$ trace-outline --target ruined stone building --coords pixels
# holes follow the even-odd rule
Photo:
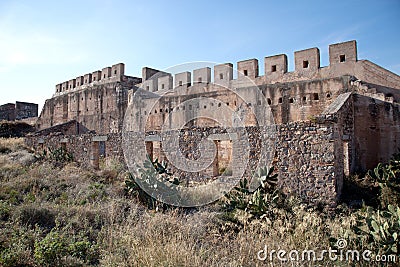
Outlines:
[[[1,105],[0,106],[0,120],[5,120],[9,121],[20,120],[31,118],[38,117],[38,104],[32,103],[22,102],[18,102],[18,100],[15,104],[13,103],[9,103]]]
[[[342,189],[344,175],[366,171],[380,162],[387,161],[400,148],[400,76],[385,69],[367,60],[358,60],[356,40],[329,45],[329,66],[321,67],[319,48],[312,48],[294,52],[294,71],[288,73],[288,60],[285,54],[265,57],[263,62],[265,73],[261,76],[257,58],[237,62],[237,74],[233,69],[233,64],[227,63],[188,72],[172,74],[145,67],[142,71],[142,78],[126,76],[124,72],[124,64],[117,64],[56,85],[55,95],[46,101],[37,123],[37,133],[26,139],[27,143],[37,149],[62,146],[72,153],[78,161],[98,166],[100,158],[124,160],[122,134],[129,131],[131,143],[126,145],[140,154],[147,153],[153,158],[165,159],[174,163],[174,157],[183,157],[192,163],[203,156],[208,165],[194,164],[196,171],[191,172],[173,164],[171,168],[173,172],[188,180],[201,180],[203,176],[239,175],[242,168],[247,168],[243,174],[246,178],[260,163],[273,164],[280,178],[280,184],[284,192],[297,194],[310,201],[334,205],[339,199]],[[203,138],[215,143],[215,147],[202,146]],[[243,156],[248,155],[248,160],[243,167]],[[170,147],[179,147],[179,154]],[[225,124],[221,128],[219,117]]]

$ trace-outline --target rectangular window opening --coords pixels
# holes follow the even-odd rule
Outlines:
[[[243,71],[244,76],[248,76],[248,71],[246,70]]]
[[[221,81],[224,77],[223,73],[220,73],[219,76],[219,77]]]
[[[317,93],[313,93],[313,100],[319,100],[319,94]]]
[[[277,70],[277,66],[276,65],[272,65],[271,68],[271,72],[276,72]]]
[[[346,60],[346,59],[345,55],[340,55],[339,58],[340,62],[345,62]]]
[[[309,66],[309,62],[310,61],[306,60],[304,61],[303,62],[303,68],[308,68]]]
[[[182,86],[183,84],[183,82],[181,81],[179,81],[179,86]]]

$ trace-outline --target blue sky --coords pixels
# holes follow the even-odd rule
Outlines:
[[[289,70],[293,69],[293,51],[319,46],[321,54],[321,66],[328,66],[328,44],[356,39],[358,43],[358,59],[368,59],[400,75],[400,0],[326,1],[206,1],[127,1],[109,0],[36,1],[0,0],[0,104],[18,101],[38,102],[41,108],[45,99],[53,96],[55,84],[123,61],[126,65],[126,75],[140,76],[142,67],[147,66],[162,69],[185,62],[204,61],[223,63],[255,58],[262,62],[265,56],[286,53],[289,58]],[[263,73],[262,63],[259,72]]]

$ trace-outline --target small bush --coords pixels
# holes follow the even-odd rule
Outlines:
[[[11,214],[11,208],[9,204],[5,201],[0,200],[0,220],[7,221]]]
[[[33,228],[36,224],[40,227],[50,229],[54,227],[55,227],[55,216],[54,212],[46,208],[42,207],[36,207],[36,205],[32,204],[28,204],[20,207],[19,208],[16,215],[16,219],[20,224],[29,226]]]
[[[54,228],[40,241],[35,241],[34,257],[36,262],[42,266],[67,266],[72,265],[97,264],[99,258],[99,254],[97,246],[91,243],[84,237],[76,237],[74,236],[70,237],[65,233],[62,232],[66,229],[60,229]]]
[[[36,262],[43,266],[57,266],[61,265],[61,260],[67,253],[67,243],[64,236],[59,234],[57,231],[53,230],[48,234],[47,234],[43,240],[35,242],[35,248],[34,255]]]

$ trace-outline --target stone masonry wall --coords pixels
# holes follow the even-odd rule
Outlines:
[[[109,134],[101,136],[94,134],[68,135],[60,134],[55,135],[35,136],[29,136],[25,138],[26,145],[40,152],[46,150],[48,151],[63,147],[72,154],[75,160],[88,167],[91,166],[97,168],[99,163],[100,158],[104,158],[106,162],[111,161],[123,162],[124,155],[123,157],[121,134]],[[104,141],[104,155],[99,150],[99,143]]]
[[[88,129],[94,131],[99,134],[115,133],[121,131],[125,112],[128,101],[128,93],[129,89],[118,83],[110,83],[110,84],[95,86],[82,91],[77,91],[47,99],[44,106],[41,114],[36,125],[38,130],[44,129],[59,124],[65,123],[71,120],[76,120]]]
[[[280,178],[280,185],[286,194],[295,194],[311,202],[331,205],[335,204],[340,193],[338,190],[342,187],[337,185],[338,182],[337,177],[341,174],[342,170],[335,167],[336,154],[335,154],[334,131],[333,124],[318,124],[310,122],[296,122],[278,126],[276,149],[275,157],[273,165],[275,165]]]

